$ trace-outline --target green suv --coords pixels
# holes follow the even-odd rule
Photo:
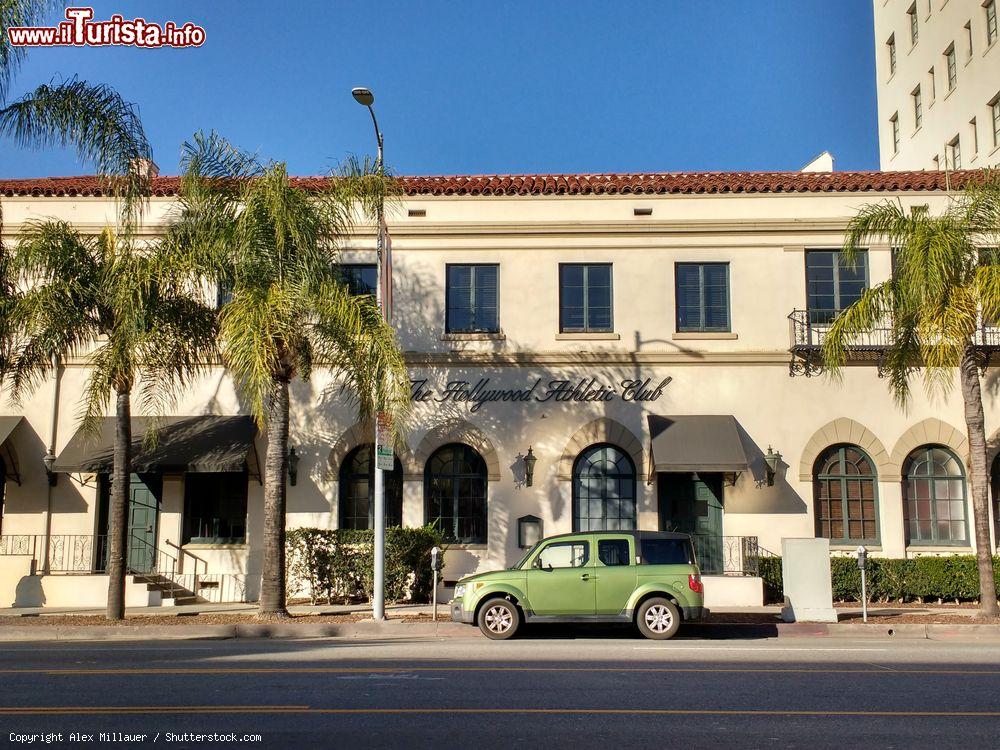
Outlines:
[[[682,621],[697,620],[708,614],[703,605],[703,586],[689,535],[677,533],[633,531],[569,533],[544,539],[531,548],[516,565],[506,570],[483,573],[463,578],[457,583],[451,605],[452,620],[477,625],[488,638],[499,640],[512,637],[522,622],[634,622],[643,635],[652,639],[668,639],[676,633]]]

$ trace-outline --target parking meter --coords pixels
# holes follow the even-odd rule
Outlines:
[[[856,551],[857,557],[857,565],[861,573],[861,593],[863,622],[867,623],[867,594],[866,575],[867,559],[868,553],[864,545],[859,545]]]
[[[432,615],[432,621],[436,622],[437,616],[437,602],[438,574],[443,566],[443,555],[440,547],[434,546],[431,551],[431,568],[433,572],[433,581],[432,604],[433,608]]]

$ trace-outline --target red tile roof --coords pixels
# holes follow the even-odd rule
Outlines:
[[[473,175],[400,177],[406,196],[430,196],[631,195],[819,192],[863,192],[930,191],[947,189],[946,173],[937,171],[871,172],[728,172],[540,175]],[[99,178],[92,176],[62,177],[0,180],[0,196],[86,197],[106,195]],[[156,177],[153,182],[154,196],[173,196],[178,193],[179,177]],[[950,186],[953,190],[980,172],[970,170],[950,173]],[[317,188],[325,182],[324,177],[295,177],[294,181],[305,189]]]

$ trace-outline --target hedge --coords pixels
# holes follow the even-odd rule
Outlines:
[[[313,604],[324,599],[327,603],[371,600],[373,595],[374,534],[372,530],[335,530],[312,528],[300,528],[287,531],[286,550],[287,593],[289,598],[308,596]],[[387,527],[386,532],[385,571],[385,597],[387,601],[428,601],[432,587],[432,573],[430,569],[430,551],[435,546],[442,546],[441,533],[433,527],[427,526],[420,528]]]
[[[972,555],[924,556],[908,559],[868,557],[867,586],[869,600],[882,602],[929,601],[979,601],[979,578],[976,558]],[[861,581],[856,559],[852,557],[831,557],[831,572],[833,599],[837,601],[860,601]],[[760,574],[764,581],[768,601],[781,601],[782,595],[781,557],[770,557],[760,559]],[[1000,597],[1000,557],[994,557],[994,567]]]

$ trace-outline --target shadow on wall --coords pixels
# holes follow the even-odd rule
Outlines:
[[[808,512],[808,506],[798,493],[787,481],[787,476],[790,466],[783,458],[775,472],[773,486],[767,486],[767,464],[762,450],[737,421],[737,427],[750,470],[737,481],[738,492],[727,495],[725,499],[725,511],[732,513],[792,514],[804,514]]]

